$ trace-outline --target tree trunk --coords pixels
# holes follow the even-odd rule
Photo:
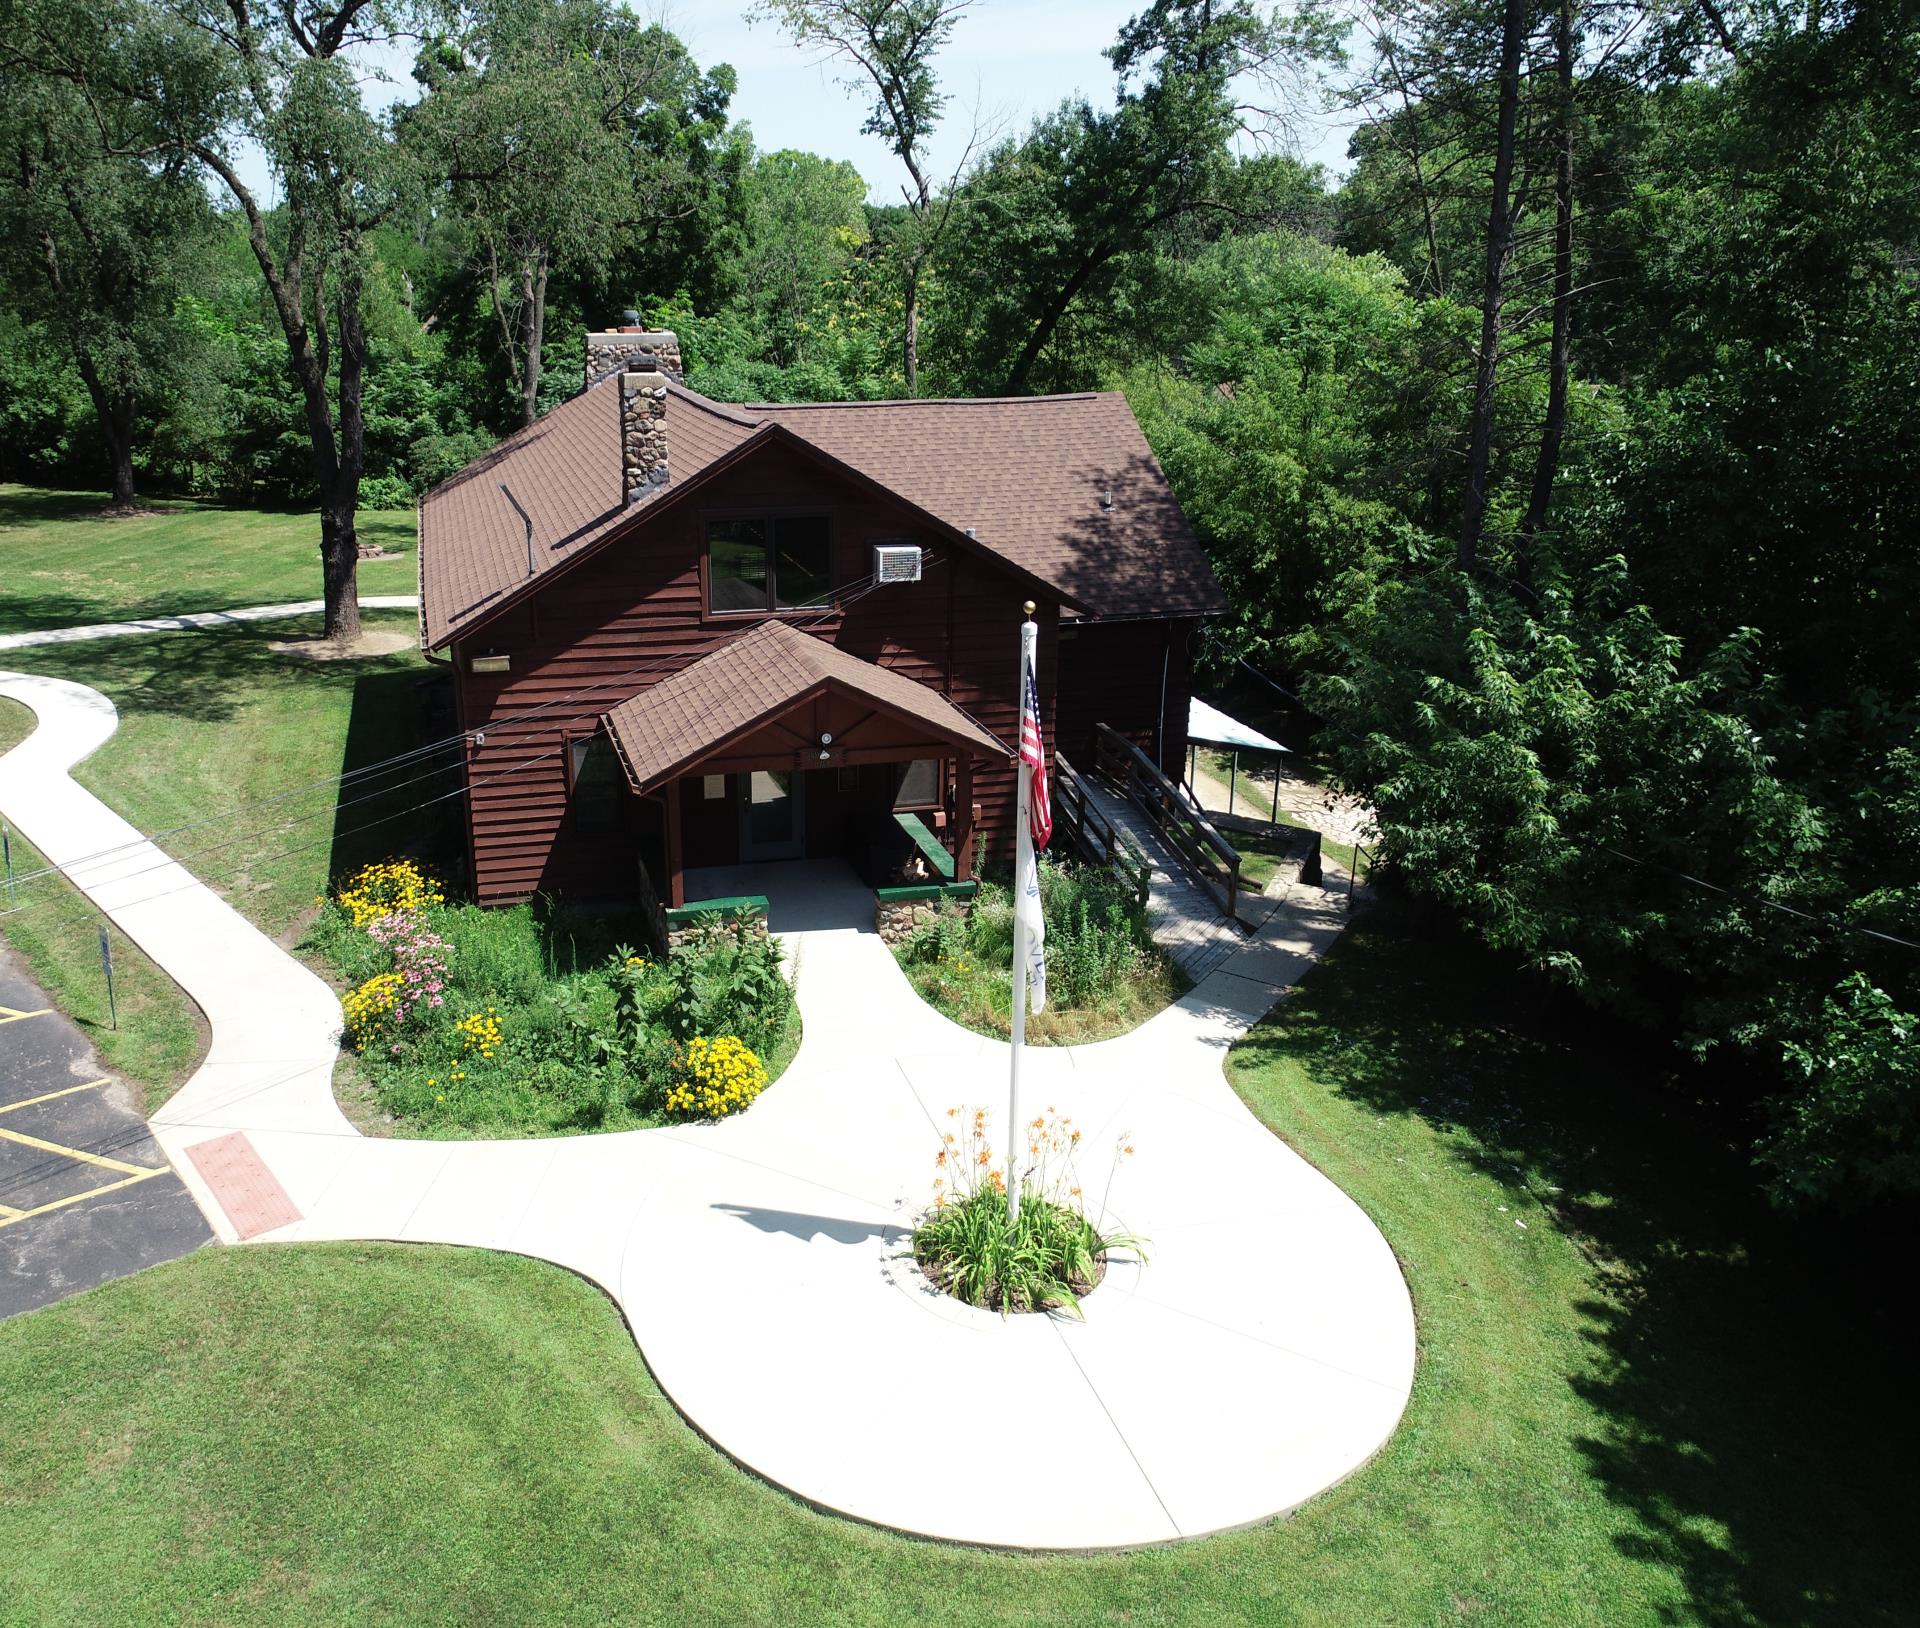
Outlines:
[[[1563,445],[1570,366],[1570,322],[1573,281],[1572,219],[1574,202],[1574,47],[1571,0],[1561,0],[1556,29],[1556,67],[1559,95],[1555,216],[1553,304],[1548,401],[1527,513],[1521,529],[1525,540],[1519,564],[1523,581],[1530,581],[1532,573],[1532,540],[1545,525]]]
[[[1047,304],[1009,371],[1004,388],[1006,395],[1025,394],[1032,368],[1076,299],[1099,269],[1117,253],[1117,246],[1109,240],[1102,240],[1083,260]]]
[[[346,642],[358,638],[361,628],[357,591],[358,542],[355,520],[358,480],[356,476],[349,492],[344,481],[337,480],[331,493],[323,493],[321,511],[323,589],[326,605],[323,637]]]
[[[1519,92],[1519,67],[1526,25],[1524,0],[1504,0],[1496,145],[1487,228],[1481,328],[1470,422],[1467,467],[1456,562],[1461,570],[1475,569],[1487,511],[1496,384],[1501,349],[1505,275],[1514,231],[1510,201]]]
[[[84,344],[76,336],[73,346],[77,367],[96,413],[110,473],[110,509],[123,510],[132,508],[136,497],[132,460],[135,413],[135,403],[132,392],[124,387],[111,390],[102,378]]]
[[[544,317],[550,261],[549,249],[543,245],[540,249],[527,285],[528,309],[522,388],[522,426],[531,426],[537,418],[544,335]]]
[[[132,457],[134,430],[134,402],[130,392],[122,392],[114,397],[102,417],[102,428],[107,447],[111,474],[111,490],[110,507],[116,510],[131,510],[135,503],[136,497]]]
[[[350,258],[340,286],[338,305],[339,358],[338,377],[339,428],[336,472],[331,491],[322,485],[322,539],[323,579],[326,604],[324,637],[345,641],[356,639],[361,629],[357,592],[358,552],[356,518],[360,482],[364,466],[363,386],[366,349],[361,313],[363,278]]]
[[[904,292],[903,351],[903,365],[905,377],[905,393],[908,398],[917,397],[918,390],[919,265],[917,259],[907,267]]]

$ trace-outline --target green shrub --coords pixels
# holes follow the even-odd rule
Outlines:
[[[1102,868],[1042,857],[1039,867],[1042,907],[1045,918],[1049,1004],[1069,1011],[1096,1003],[1105,993],[1147,971],[1158,959],[1145,916],[1131,892]],[[960,964],[989,969],[1011,967],[1014,932],[1012,898],[1006,886],[984,883],[970,913],[956,901],[944,901],[934,920],[913,932],[902,944],[901,958],[910,965]]]
[[[792,1008],[792,991],[783,973],[778,943],[745,921],[708,924],[667,963],[669,993],[659,1012],[667,1031],[683,1042],[699,1037],[735,1036],[758,1049],[784,1024]]]

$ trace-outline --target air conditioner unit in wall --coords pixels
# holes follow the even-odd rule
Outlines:
[[[922,551],[919,546],[906,544],[876,545],[874,552],[874,580],[876,585],[919,582],[922,575]]]

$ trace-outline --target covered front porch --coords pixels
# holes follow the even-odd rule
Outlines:
[[[661,867],[657,890],[669,910],[738,892],[724,877],[737,868],[808,862],[842,862],[868,889],[969,880],[973,869],[976,762],[1009,759],[1008,748],[927,684],[845,652],[778,622],[769,621],[607,713],[605,721],[633,791],[661,808]]]

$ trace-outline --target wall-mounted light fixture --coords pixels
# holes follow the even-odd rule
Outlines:
[[[496,674],[510,671],[511,657],[507,654],[474,655],[470,660],[470,671],[476,674]]]
[[[819,760],[823,762],[829,761],[831,757],[830,747],[832,740],[832,735],[828,732],[822,732],[820,736],[821,749],[819,753]]]

